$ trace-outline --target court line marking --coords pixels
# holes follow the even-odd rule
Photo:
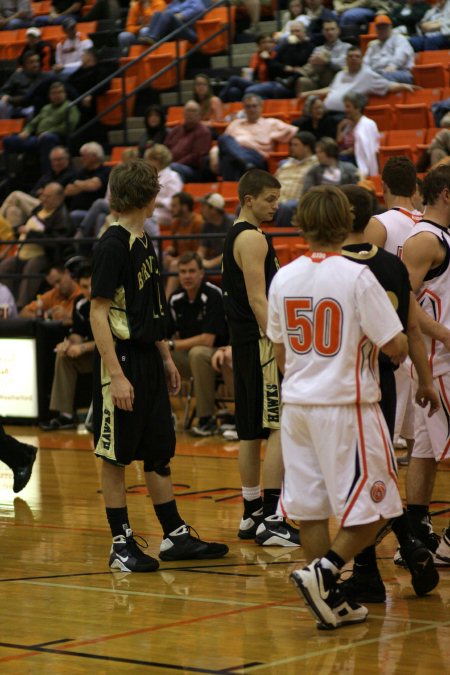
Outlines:
[[[339,652],[357,648],[377,643],[408,636],[436,629],[438,627],[443,627],[450,626],[450,620],[445,622],[435,623],[431,625],[418,627],[403,631],[379,636],[375,638],[371,638],[364,640],[357,640],[349,644],[332,647],[319,650],[296,656],[269,662],[261,665],[253,666],[247,668],[242,672],[251,673],[274,667],[282,666],[306,660],[311,658],[320,657],[335,652]],[[371,615],[368,618],[376,618]],[[349,626],[346,630],[352,630]],[[329,632],[334,633],[334,631]]]

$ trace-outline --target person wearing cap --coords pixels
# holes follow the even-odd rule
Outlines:
[[[218,193],[209,193],[199,200],[201,203],[201,213],[205,221],[201,231],[202,237],[197,253],[202,259],[204,269],[219,272],[222,260],[223,247],[224,239],[227,233],[232,226],[234,218],[225,212],[225,201],[222,195]],[[223,237],[212,236],[210,235],[223,235]]]
[[[450,46],[450,0],[438,0],[425,14],[422,20],[417,27],[417,31],[419,34],[410,38],[410,43],[415,51],[448,49]]]
[[[25,28],[31,25],[33,18],[33,12],[30,0],[0,0],[0,30],[13,30]]]
[[[53,69],[61,77],[67,77],[81,66],[82,62],[82,51],[93,48],[93,42],[80,32],[76,30],[77,25],[76,20],[72,17],[66,17],[61,23],[63,30],[66,34],[66,38],[57,44]]]
[[[370,67],[374,71],[378,73],[388,80],[396,82],[401,82],[412,84],[413,80],[412,72],[412,68],[414,64],[414,52],[411,45],[406,37],[397,32],[393,32],[393,27],[391,19],[386,15],[377,15],[374,20],[377,38],[369,43],[368,47],[363,59],[363,64]]]
[[[31,117],[34,112],[34,102],[33,95],[44,81],[49,79],[51,75],[42,72],[39,56],[31,52],[27,52],[23,55],[21,67],[17,68],[3,85],[0,89],[0,119],[8,119],[16,117]]]
[[[175,364],[183,379],[193,377],[196,400],[196,414],[198,422],[191,432],[197,436],[209,436],[217,432],[217,428],[214,416],[215,402],[216,372],[211,363],[211,359],[217,348],[228,344],[228,332],[223,304],[222,291],[215,285],[205,280],[202,258],[196,252],[188,251],[178,259],[178,274],[179,288],[169,297],[170,321],[169,333],[172,337],[168,344]]]
[[[34,26],[26,29],[26,41],[23,49],[17,60],[18,66],[23,67],[23,60],[26,53],[30,52],[39,56],[41,65],[41,70],[44,72],[49,72],[52,68],[54,61],[54,49],[51,43],[41,39],[42,35],[40,28]]]
[[[52,0],[50,14],[37,17],[35,23],[38,26],[45,26],[51,24],[55,25],[62,24],[66,18],[74,19],[75,23],[81,19],[81,12],[86,0]]]

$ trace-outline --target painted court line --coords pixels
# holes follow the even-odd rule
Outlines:
[[[242,672],[251,673],[267,669],[286,665],[307,660],[312,658],[324,656],[331,653],[357,649],[364,646],[392,640],[436,629],[437,626],[450,626],[450,621],[435,623],[431,625],[414,628],[396,633],[392,633],[365,640],[357,640],[348,644],[313,651],[296,656],[269,662],[260,665],[248,667]],[[346,631],[351,631],[351,628],[347,628]],[[335,631],[330,631],[333,636]]]

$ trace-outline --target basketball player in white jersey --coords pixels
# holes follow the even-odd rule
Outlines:
[[[401,323],[386,293],[369,269],[340,256],[341,246],[352,226],[353,218],[349,201],[337,187],[323,186],[310,189],[300,200],[297,211],[297,221],[313,251],[284,267],[276,275],[269,290],[269,315],[267,333],[273,343],[277,362],[284,375],[283,386],[282,443],[285,477],[279,508],[284,515],[300,521],[303,545],[308,566],[291,574],[291,578],[319,623],[320,628],[330,629],[366,620],[367,608],[344,599],[337,584],[340,568],[371,542],[386,519],[401,515],[402,506],[397,484],[396,464],[387,426],[379,407],[378,349],[398,363],[406,358],[408,347]],[[333,514],[340,519],[340,530],[331,545],[327,521]]]
[[[450,525],[444,532],[440,541],[432,531],[428,511],[433,490],[438,462],[450,458],[450,434],[448,421],[450,414],[450,352],[441,342],[425,337],[435,385],[440,395],[441,407],[431,421],[420,408],[416,409],[415,443],[407,475],[406,487],[407,511],[413,533],[422,540],[435,555],[435,565],[450,565]],[[425,209],[422,221],[417,224],[404,244],[403,259],[409,271],[412,288],[423,310],[433,319],[450,329],[450,234],[448,229],[450,221],[450,166],[439,166],[428,173],[424,179],[423,190]]]
[[[382,172],[382,180],[383,196],[387,209],[384,213],[371,217],[365,232],[366,240],[371,243],[401,258],[404,241],[409,235],[415,224],[421,220],[423,214],[414,208],[413,198],[417,185],[416,167],[406,156],[391,157],[386,163]],[[407,455],[403,458],[399,458],[399,464],[408,463],[414,442],[414,411],[410,373],[410,368],[407,362],[398,368],[395,373],[397,396],[397,404],[394,437],[394,443],[402,436],[407,441]]]

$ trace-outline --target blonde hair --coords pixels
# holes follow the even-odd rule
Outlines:
[[[339,188],[332,186],[318,186],[310,189],[299,201],[294,219],[295,224],[302,230],[306,239],[312,243],[323,245],[342,243],[352,229],[354,217],[352,208],[348,199]]]
[[[161,170],[166,168],[172,163],[173,159],[172,153],[165,145],[159,144],[155,144],[146,150],[144,154],[144,160],[153,160],[157,162]]]

